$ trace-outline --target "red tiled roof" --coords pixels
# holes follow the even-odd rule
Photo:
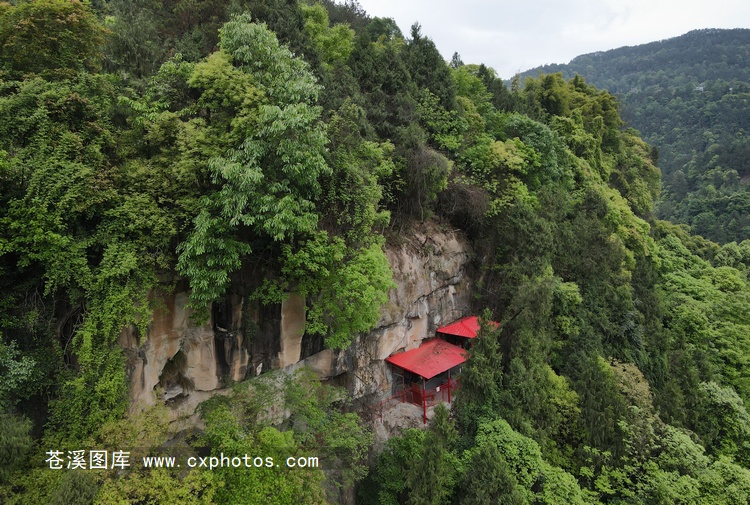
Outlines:
[[[461,319],[449,325],[438,328],[436,332],[440,333],[468,338],[476,338],[479,327],[478,316],[470,316]],[[497,327],[499,323],[493,322],[489,323]]]
[[[465,361],[465,351],[460,347],[451,344],[439,338],[435,338],[422,344],[419,348],[393,355],[387,358],[386,361],[398,367],[418,375],[426,379],[429,379],[458,365]]]

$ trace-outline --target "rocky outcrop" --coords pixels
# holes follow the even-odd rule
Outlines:
[[[144,342],[140,345],[132,329],[126,329],[121,337],[121,342],[129,357],[130,392],[132,404],[149,404],[160,399],[156,393],[164,400],[177,400],[185,398],[194,392],[209,392],[220,388],[229,380],[241,380],[245,378],[249,357],[241,334],[230,332],[210,321],[203,325],[196,325],[190,321],[191,311],[187,308],[188,296],[185,292],[169,295],[161,294]]]
[[[309,366],[323,378],[347,387],[355,398],[390,394],[390,375],[384,359],[395,352],[418,347],[423,339],[434,336],[436,328],[470,313],[471,279],[468,270],[471,254],[466,241],[455,231],[441,229],[434,223],[427,223],[407,236],[402,243],[387,247],[387,255],[393,271],[396,288],[392,290],[377,327],[369,334],[361,336],[345,351],[324,350],[322,340],[305,334],[305,301],[293,293],[281,304],[274,306],[260,306],[237,293],[215,304],[209,321],[202,325],[192,324],[187,293],[155,295],[158,308],[145,338],[141,343],[132,330],[123,332],[121,343],[129,357],[129,369],[132,403],[151,403],[162,400],[194,406],[196,400],[223,388],[232,381],[240,381],[268,370],[281,368],[292,371],[302,366]]]
[[[291,293],[287,299],[282,302],[281,313],[280,343],[279,360],[278,366],[281,367],[292,365],[300,361],[302,348],[302,340],[305,329],[305,300],[295,293]]]
[[[394,274],[396,288],[392,290],[377,327],[371,333],[359,337],[346,351],[334,353],[329,350],[305,359],[299,365],[311,366],[322,378],[335,378],[339,384],[346,386],[355,398],[390,395],[390,371],[384,360],[393,353],[418,347],[424,339],[434,337],[436,328],[471,313],[471,278],[469,271],[471,252],[465,239],[455,231],[441,229],[432,222],[418,230],[413,231],[403,243],[388,248],[387,255]]]

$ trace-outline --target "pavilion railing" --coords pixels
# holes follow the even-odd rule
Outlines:
[[[423,419],[426,424],[426,409],[437,405],[442,402],[447,403],[451,403],[459,384],[458,380],[454,379],[448,379],[436,387],[423,390],[421,384],[417,383],[405,387],[390,397],[380,402],[377,406],[377,410],[381,423],[383,418],[383,412],[387,410],[399,402],[411,403],[420,407],[423,409]]]

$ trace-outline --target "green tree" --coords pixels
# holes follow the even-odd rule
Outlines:
[[[217,476],[224,484],[216,493],[215,503],[228,504],[262,502],[280,505],[292,501],[310,505],[325,503],[325,494],[322,487],[323,475],[320,469],[294,469],[271,467],[254,468],[250,471],[243,467],[236,468],[228,467],[215,472]],[[294,440],[292,432],[281,432],[271,426],[257,429],[247,429],[239,424],[238,419],[226,405],[219,405],[204,414],[206,425],[205,436],[213,454],[237,455],[261,453],[277,462],[283,461],[290,456],[300,456],[304,454]]]
[[[713,382],[700,384],[700,391],[702,399],[700,413],[696,418],[698,423],[699,433],[705,437],[708,446],[714,448],[716,453],[734,457],[740,463],[747,465],[750,452],[750,418],[742,400],[731,387],[723,387]]]
[[[346,25],[340,23],[330,27],[328,12],[321,4],[309,5],[301,5],[302,13],[305,19],[305,30],[321,60],[326,65],[341,65],[347,61],[354,47],[354,31]]]
[[[28,463],[28,457],[32,454],[33,440],[31,436],[31,424],[28,419],[22,418],[16,415],[7,413],[4,410],[0,412],[0,485],[7,483],[12,475],[17,472],[25,469]]]
[[[274,460],[278,466],[255,468],[225,468],[215,473],[220,483],[216,493],[216,503],[230,504],[273,500],[269,503],[288,503],[292,500],[313,504],[327,503],[327,497],[336,502],[340,490],[349,487],[364,475],[366,450],[372,442],[371,434],[364,428],[356,414],[343,412],[347,397],[343,391],[321,383],[311,370],[301,369],[293,375],[266,374],[253,380],[235,385],[228,397],[214,397],[201,405],[201,413],[206,425],[201,446],[216,455],[261,454]],[[288,468],[283,465],[287,457],[318,456],[322,467]]]
[[[265,24],[269,30],[275,33],[281,43],[288,47],[296,55],[305,55],[308,59],[314,57],[314,51],[311,47],[305,27],[305,21],[302,9],[302,3],[295,0],[254,0],[249,6],[250,15],[260,23]],[[239,15],[243,12],[235,7],[234,13]]]
[[[407,481],[403,478],[407,473],[422,457],[424,450],[424,441],[427,431],[419,429],[406,429],[398,436],[390,438],[386,443],[383,450],[379,453],[369,476],[360,486],[358,496],[364,504],[381,505],[397,505],[406,501],[408,490]]]
[[[485,483],[488,487],[483,489],[473,489],[465,488],[467,501],[480,504],[479,497],[486,492],[490,497],[494,496],[498,503],[543,503],[551,505],[557,503],[573,503],[582,504],[588,501],[574,477],[560,468],[552,466],[543,459],[539,446],[536,442],[515,432],[503,418],[481,423],[476,436],[475,445],[465,455],[468,461],[478,461],[478,454],[494,455],[500,457],[493,460],[485,460],[486,472],[471,466],[465,466],[467,484],[471,483],[475,488],[479,488],[481,483]],[[506,488],[500,488],[497,482],[489,481],[496,476],[509,484]],[[476,476],[468,476],[472,471],[478,471]]]
[[[77,71],[97,68],[101,60],[100,46],[103,42],[104,30],[99,24],[88,4],[77,0],[38,0],[20,3],[16,6],[3,9],[0,13],[0,56],[7,69],[20,73],[37,73],[51,78],[70,77]]]
[[[721,456],[698,478],[701,486],[701,496],[698,503],[707,505],[711,503],[724,505],[725,504],[747,502],[750,498],[750,471],[732,462],[728,457]]]
[[[416,22],[411,28],[411,38],[407,43],[406,62],[413,80],[420,87],[425,87],[440,98],[441,104],[448,109],[454,108],[455,87],[450,70],[432,40],[422,35],[420,25]]]
[[[333,348],[345,348],[360,334],[373,328],[380,317],[380,307],[388,301],[387,291],[393,286],[391,268],[379,242],[357,249],[347,247],[343,239],[320,232],[293,251],[288,245],[283,248],[282,257],[284,264],[282,271],[288,286],[312,300],[306,316],[306,331],[325,336],[327,346]],[[271,299],[280,300],[273,297],[273,291],[279,289],[277,285],[271,289]]]
[[[29,380],[33,378],[36,363],[34,359],[28,356],[23,356],[19,351],[15,341],[11,341],[8,346],[0,342],[0,410],[4,411],[10,409],[18,400],[19,394]]]
[[[405,154],[406,167],[403,173],[405,184],[400,198],[404,205],[406,214],[417,217],[422,221],[431,216],[439,193],[447,187],[447,180],[452,168],[452,162],[439,152],[425,145],[423,137],[424,133],[414,128],[409,133],[415,143]]]
[[[84,505],[89,505],[93,504],[99,488],[96,477],[90,473],[80,472],[68,472],[63,478],[61,483],[57,488],[50,503],[53,505],[61,505],[73,503]]]
[[[486,444],[471,452],[471,457],[465,465],[465,480],[460,487],[465,491],[460,500],[461,505],[480,505],[491,503],[514,505],[521,505],[530,503],[519,487],[502,454],[496,445]]]
[[[172,475],[165,469],[158,468],[139,473],[133,472],[119,478],[107,481],[103,484],[92,503],[99,505],[114,505],[124,503],[182,503],[186,505],[206,505],[220,503],[238,503],[236,502],[222,502],[218,501],[217,489],[221,486],[221,480],[212,474],[214,472],[192,471],[183,477]]]
[[[285,399],[285,405],[291,414],[286,423],[291,425],[295,438],[305,452],[318,455],[323,463],[323,469],[326,473],[327,485],[340,491],[352,487],[367,474],[366,458],[373,438],[356,413],[343,411],[347,406],[348,397],[345,391],[322,384],[316,375],[310,370],[303,369],[286,378],[283,394]]]
[[[323,186],[327,188],[323,201],[325,208],[321,210],[323,227],[338,235],[343,235],[347,243],[354,247],[366,246],[390,223],[390,213],[383,209],[383,185],[392,175],[395,168],[392,158],[394,146],[390,143],[378,143],[367,140],[367,123],[365,110],[348,98],[332,116],[328,124],[328,135],[331,141],[329,155],[332,172],[330,176],[324,178]]]
[[[13,153],[2,175],[17,181],[4,192],[3,222],[7,222],[2,253],[4,269],[13,266],[22,287],[41,299],[31,313],[22,317],[33,324],[23,324],[29,329],[14,333],[22,349],[47,355],[40,368],[47,378],[67,367],[67,373],[56,380],[61,397],[53,390],[44,391],[55,399],[51,411],[51,423],[72,437],[84,437],[105,421],[125,413],[126,389],[122,352],[116,342],[124,327],[134,323],[144,334],[151,315],[146,293],[156,284],[154,267],[167,267],[164,253],[175,231],[165,212],[146,196],[130,197],[119,189],[111,168],[115,150],[114,127],[109,118],[114,106],[114,89],[109,78],[82,73],[70,80],[50,82],[35,76],[20,83],[0,102],[0,114],[26,125],[22,129],[5,123],[4,148]],[[82,317],[77,325],[56,327],[54,305],[66,305],[69,316]],[[62,346],[66,341],[69,361],[65,368]],[[14,287],[5,303],[22,294]],[[20,328],[15,322],[3,328]],[[46,319],[46,330],[38,326]],[[38,387],[45,389],[46,378]]]
[[[241,71],[249,74],[263,97],[262,102],[257,104],[252,119],[235,132],[236,144],[226,153],[211,160],[210,167],[219,189],[205,198],[193,233],[180,247],[179,271],[191,278],[192,298],[198,308],[220,297],[227,287],[230,273],[239,267],[241,256],[250,253],[250,246],[238,236],[240,227],[279,243],[312,233],[318,225],[313,201],[320,195],[319,176],[331,172],[322,155],[326,139],[323,126],[319,121],[320,109],[313,105],[320,88],[302,60],[294,57],[266,27],[250,22],[249,16],[241,16],[226,24],[221,33],[221,47]]]
[[[462,368],[461,381],[461,393],[457,397],[455,403],[456,414],[459,426],[466,433],[473,434],[482,418],[491,418],[498,414],[501,405],[502,397],[503,378],[502,357],[498,340],[501,332],[491,324],[491,314],[489,310],[485,310],[480,321],[480,327],[473,345],[469,351],[466,361]]]
[[[405,479],[409,490],[406,502],[409,505],[437,505],[445,503],[450,499],[460,471],[459,467],[460,461],[453,452],[458,437],[453,422],[449,417],[449,412],[446,406],[441,404],[435,407],[434,416],[430,428],[424,439],[424,450],[421,458],[406,472]]]
[[[104,49],[107,56],[104,67],[112,71],[117,71],[121,74],[138,78],[153,74],[158,69],[164,54],[164,45],[159,32],[160,24],[158,19],[159,3],[151,0],[114,0],[108,4],[112,15],[106,19],[106,26],[111,32]]]

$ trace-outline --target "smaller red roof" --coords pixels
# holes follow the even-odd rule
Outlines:
[[[476,338],[479,327],[478,316],[467,316],[449,325],[438,328],[437,331],[439,333],[457,336],[467,338]],[[500,324],[491,321],[490,324],[496,327]]]
[[[449,343],[439,338],[435,338],[422,344],[419,348],[393,355],[387,358],[386,361],[398,367],[416,374],[426,379],[429,379],[454,367],[461,364],[465,361],[465,352],[462,348]]]

